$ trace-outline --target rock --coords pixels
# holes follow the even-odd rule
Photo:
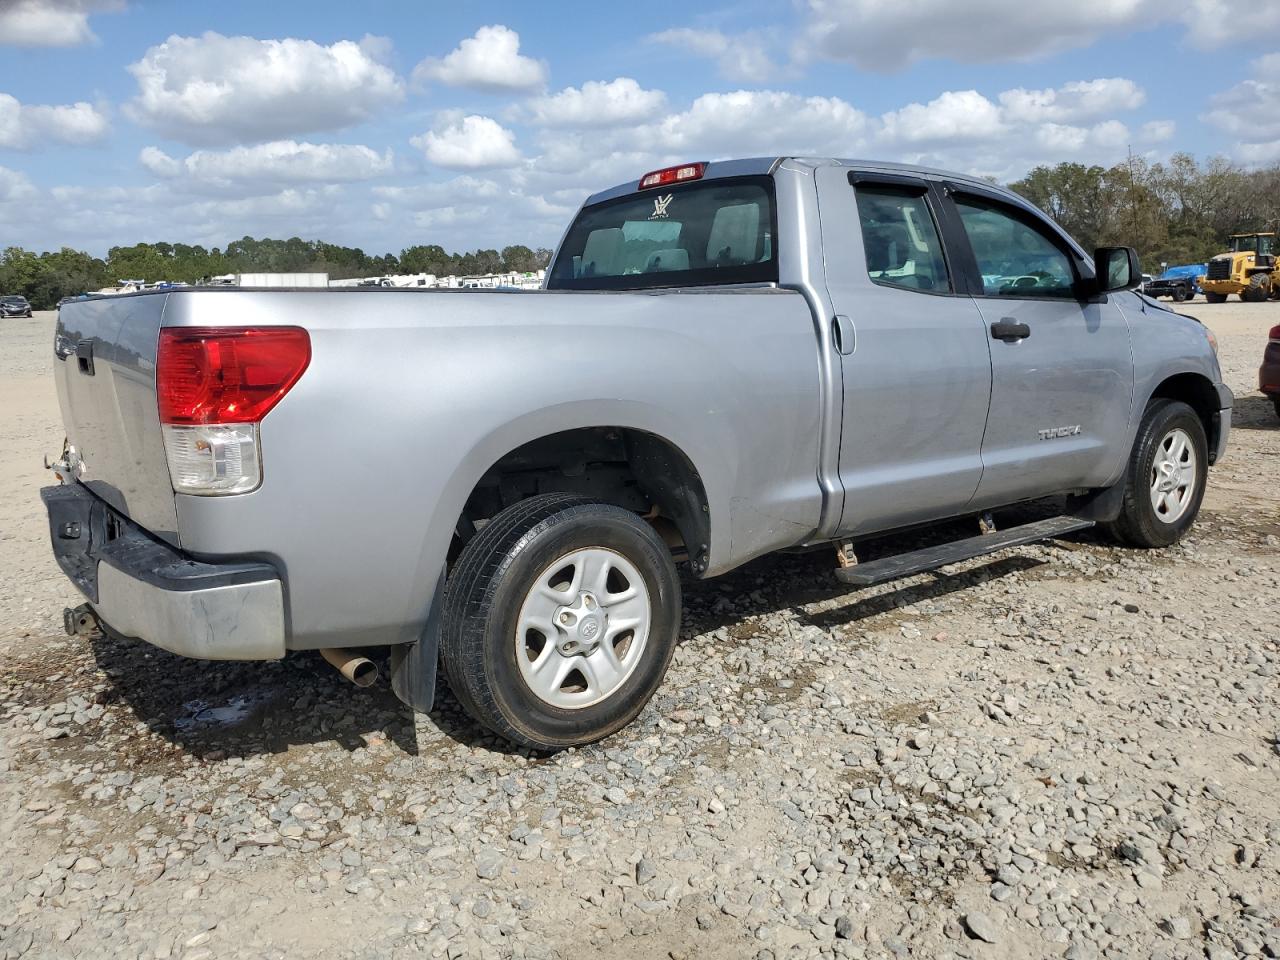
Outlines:
[[[1169,936],[1175,939],[1182,940],[1189,939],[1192,934],[1192,926],[1190,920],[1180,914],[1163,919],[1159,925],[1160,929]]]
[[[488,880],[496,879],[503,873],[504,861],[500,854],[492,851],[483,851],[475,857],[475,872],[478,878]]]
[[[984,913],[975,911],[970,911],[964,915],[963,920],[964,925],[972,937],[993,945],[1000,940],[1000,927],[991,917]]]
[[[637,883],[643,885],[649,882],[655,878],[657,874],[657,869],[653,861],[647,858],[641,858],[636,865],[636,877]]]

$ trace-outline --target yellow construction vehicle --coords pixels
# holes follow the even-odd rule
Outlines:
[[[1280,247],[1275,232],[1257,232],[1230,236],[1228,252],[1217,255],[1208,262],[1206,275],[1198,279],[1208,303],[1223,303],[1230,294],[1238,294],[1245,302],[1261,302],[1272,296],[1280,300],[1280,265],[1277,258]]]

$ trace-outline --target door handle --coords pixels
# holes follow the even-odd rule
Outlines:
[[[95,371],[93,349],[93,341],[89,339],[83,339],[78,342],[75,352],[78,362],[78,366],[80,373],[90,376],[95,376]]]
[[[991,337],[1008,342],[1024,339],[1030,336],[1031,330],[1027,324],[1018,322],[1012,318],[1006,317],[990,324]]]
[[[835,347],[841,355],[848,355],[853,353],[856,341],[856,333],[854,325],[850,318],[845,315],[836,315],[832,322],[832,334]]]

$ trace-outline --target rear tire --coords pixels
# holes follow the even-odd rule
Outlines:
[[[1198,415],[1184,402],[1155,398],[1149,404],[1139,427],[1124,479],[1124,496],[1119,518],[1103,526],[1120,543],[1142,548],[1166,547],[1178,541],[1194,523],[1203,498],[1207,476],[1208,452],[1204,427]]]
[[[1210,304],[1219,304],[1227,302],[1227,295],[1213,292],[1206,292],[1205,294],[1206,302]]]
[[[1280,396],[1272,397],[1272,401],[1277,417],[1280,417]]]
[[[653,528],[626,509],[568,494],[545,494],[517,503],[496,516],[465,546],[446,584],[440,651],[447,679],[462,706],[476,721],[514,743],[541,751],[553,751],[601,740],[627,725],[638,715],[660,685],[675,649],[681,613],[680,583],[669,549]]]

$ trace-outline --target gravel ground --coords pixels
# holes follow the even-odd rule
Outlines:
[[[1093,535],[1017,550],[867,591],[835,585],[826,554],[770,557],[721,580],[687,585],[683,639],[665,686],[636,724],[604,744],[547,759],[512,752],[469,724],[446,694],[431,717],[413,717],[384,687],[356,691],[312,654],[264,665],[196,663],[138,645],[63,637],[60,611],[80,600],[52,562],[36,490],[62,438],[48,369],[52,316],[0,323],[0,959],[42,956],[170,958],[251,957],[709,958],[750,957],[1163,958],[1280,956],[1280,722],[1276,681],[1280,660],[1280,421],[1253,387],[1268,327],[1280,321],[1280,304],[1207,306],[1187,305],[1217,331],[1228,382],[1238,394],[1230,454],[1213,472],[1200,523],[1180,546],[1157,554],[1115,549]]]

